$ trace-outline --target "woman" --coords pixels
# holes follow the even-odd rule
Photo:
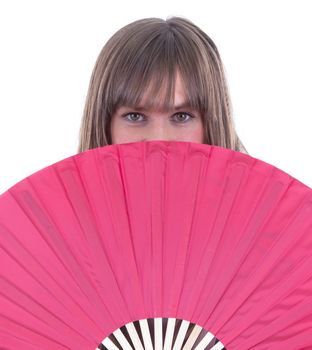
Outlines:
[[[232,117],[230,99],[220,56],[214,42],[199,28],[187,19],[175,17],[165,20],[154,18],[142,19],[129,24],[115,33],[104,46],[97,60],[92,74],[81,126],[78,152],[106,145],[151,140],[165,140],[188,141],[215,145],[247,153],[235,130]],[[204,330],[195,342],[197,343],[206,335]],[[117,340],[111,334],[110,339],[118,346]],[[148,319],[149,327],[153,329],[153,321]],[[122,331],[126,336],[127,332],[124,326]]]
[[[110,38],[101,51],[92,73],[80,130],[78,152],[110,144],[152,140],[167,140],[188,141],[215,145],[247,153],[235,130],[228,90],[221,59],[215,44],[201,29],[187,19],[176,17],[166,19],[152,18],[138,20],[123,27]]]

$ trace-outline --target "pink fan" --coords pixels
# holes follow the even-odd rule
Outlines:
[[[220,147],[186,142],[150,141],[106,146],[80,153],[45,168],[16,184],[0,196],[0,349],[11,350],[21,348],[29,350],[108,349],[175,349],[229,349],[281,349],[285,350],[312,349],[312,189],[275,167],[245,154]]]

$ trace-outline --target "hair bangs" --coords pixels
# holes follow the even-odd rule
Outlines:
[[[119,92],[116,97],[115,108],[122,106],[137,107],[143,107],[147,109],[166,111],[171,109],[174,107],[175,85],[175,79],[170,78],[168,71],[166,76],[157,69],[155,71],[143,76],[139,74],[135,74],[131,79],[127,79],[123,89],[115,89]]]
[[[209,110],[209,101],[213,101],[211,97],[214,88],[213,84],[214,82],[210,75],[210,63],[205,58],[199,47],[195,40],[191,40],[183,35],[182,33],[177,33],[176,37],[177,49],[177,55],[176,57],[177,65],[185,90],[186,98],[189,104],[193,109],[197,110],[204,116]]]
[[[169,110],[174,108],[175,86],[177,71],[175,43],[170,33],[166,32],[157,36],[150,42],[148,47],[142,53],[140,49],[141,45],[139,41],[137,49],[132,48],[132,58],[131,63],[122,65],[129,68],[118,72],[114,85],[113,91],[115,92],[113,109],[123,106],[137,107],[143,104],[145,109],[152,109],[164,111]],[[127,60],[127,56],[123,59]]]

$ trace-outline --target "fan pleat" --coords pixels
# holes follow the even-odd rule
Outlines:
[[[12,327],[11,330],[15,329],[16,333],[11,334],[11,332],[7,332],[7,327],[0,327],[1,336],[0,341],[1,339],[0,350],[15,350],[20,348],[30,350],[42,350],[42,344],[47,345],[46,349],[51,349],[56,348],[60,350],[69,350],[69,348],[65,347],[61,344],[42,336],[38,335],[35,342],[32,333],[30,338],[29,333],[27,334],[28,330],[23,327],[20,328],[18,324],[14,321],[12,323],[8,323]],[[0,314],[0,323],[2,318]],[[22,336],[25,335],[27,340]]]
[[[234,349],[239,348],[246,343],[246,349],[258,343],[261,345],[266,343],[266,339],[268,338],[277,340],[285,332],[284,338],[290,341],[294,338],[297,338],[297,334],[303,332],[307,329],[312,329],[312,322],[311,318],[312,310],[312,303],[308,304],[303,301],[298,301],[299,299],[296,295],[292,302],[282,302],[274,307],[270,313],[265,314],[246,330],[240,334],[240,339],[232,341],[231,343]],[[306,318],[307,320],[307,324],[301,321]],[[312,278],[307,282],[311,285]],[[306,293],[305,299],[309,297]],[[287,315],[285,315],[285,310],[287,310]],[[290,298],[294,295],[290,294]]]
[[[74,327],[75,322],[70,323],[65,319],[60,318],[60,310],[55,302],[55,307],[53,311],[44,304],[40,303],[27,294],[21,289],[14,286],[10,283],[6,283],[5,279],[1,279],[1,286],[10,294],[2,301],[2,305],[6,305],[6,310],[10,309],[10,313],[7,314],[7,318],[11,314],[23,321],[19,323],[28,329],[28,324],[36,325],[35,331],[41,333],[44,327],[47,329],[47,334],[51,333],[51,330],[60,328],[73,338],[81,337],[81,341],[87,339],[88,337],[83,336],[83,331],[76,325],[77,328]],[[56,338],[57,333],[55,333]]]
[[[289,228],[280,234],[282,235],[277,236],[273,246],[267,250],[266,254],[261,254],[262,258],[256,266],[250,271],[249,276],[243,275],[245,283],[240,289],[240,293],[233,293],[229,295],[229,300],[231,301],[232,307],[227,307],[227,311],[222,313],[222,317],[218,317],[216,324],[220,324],[222,318],[229,320],[230,318],[230,312],[234,313],[240,305],[256,288],[259,284],[264,282],[266,276],[270,277],[278,260],[283,258],[293,246],[294,242],[299,236],[296,235],[297,230],[302,233],[306,232],[306,227],[300,227],[302,222],[307,222],[303,211],[299,211],[299,215],[293,220]],[[240,273],[242,273],[244,268],[244,264],[240,264]],[[265,302],[270,303],[269,296],[268,294]],[[249,299],[248,307],[252,308],[252,304]],[[239,276],[236,277],[234,282],[238,282]],[[254,265],[250,264],[247,264],[249,268]],[[268,288],[266,293],[270,293],[270,289]],[[226,297],[223,296],[223,300],[226,301]],[[275,278],[275,285],[278,281]],[[253,257],[257,254],[253,253]],[[279,238],[283,237],[283,239]],[[299,258],[301,258],[300,254]]]
[[[167,277],[164,282],[164,287],[167,291],[164,305],[164,309],[170,315],[178,317],[179,307],[181,300],[181,294],[184,287],[186,268],[189,258],[191,244],[190,240],[196,228],[194,224],[197,216],[200,184],[200,176],[202,172],[202,168],[207,156],[200,153],[193,155],[191,165],[188,161],[190,154],[190,148],[187,148],[186,154],[178,154],[172,152],[167,158],[166,187],[167,198],[164,202],[166,206],[164,212],[165,212],[164,243],[164,273]],[[176,231],[180,237],[177,241],[175,233]],[[175,169],[174,173],[170,168]]]
[[[73,305],[76,300],[63,293],[63,291],[51,276],[52,267],[54,274],[58,272],[60,276],[65,275],[59,270],[58,260],[53,258],[54,254],[44,241],[38,238],[36,249],[32,246],[32,240],[30,240],[30,236],[21,234],[17,237],[5,227],[1,224],[0,231],[0,240],[1,244],[6,246],[5,252],[1,256],[1,265],[9,267],[3,271],[0,280],[0,290],[5,291],[5,299],[9,300],[11,305],[14,301],[15,312],[7,315],[14,315],[14,317],[27,327],[27,317],[29,324],[36,325],[35,316],[38,320],[38,329],[34,328],[34,332],[42,332],[42,319],[51,327],[46,330],[48,335],[52,329],[64,328],[64,332],[69,332],[65,337],[78,338],[83,342],[91,336],[84,331],[84,327],[80,326],[75,319],[72,319],[71,313],[75,310],[76,315],[83,316],[77,307],[70,309],[64,302],[64,297],[69,303],[69,305]],[[19,213],[19,216],[24,218],[24,229],[27,230],[27,226],[31,225],[28,232],[35,237],[39,233],[34,229],[33,221],[28,219],[24,211],[21,211],[21,206],[9,197],[15,212]],[[43,268],[43,262],[49,262],[46,258],[51,259],[51,265],[49,270],[47,263]],[[36,258],[32,258],[31,254],[26,249],[27,245]],[[62,337],[57,331],[54,339],[59,339]],[[44,276],[44,284],[39,280]],[[58,298],[60,292],[63,298]],[[55,290],[56,286],[56,291],[54,294],[51,290]],[[58,283],[62,282],[58,277]],[[89,321],[86,319],[86,326]],[[76,324],[76,329],[72,326]],[[85,333],[85,337],[80,335]],[[23,193],[24,197],[27,193]],[[63,315],[61,319],[59,315]]]
[[[270,309],[274,308],[276,302],[281,303],[280,297],[282,292],[286,292],[289,287],[289,282],[285,284],[284,289],[280,288],[281,276],[288,276],[293,268],[303,259],[303,251],[299,249],[294,250],[297,256],[291,258],[292,249],[300,236],[297,232],[304,234],[307,230],[308,221],[307,220],[309,213],[301,210],[284,232],[276,239],[275,244],[271,249],[268,249],[267,254],[263,254],[263,259],[250,274],[250,278],[243,276],[246,283],[242,285],[239,293],[233,294],[229,294],[230,302],[228,307],[217,320],[216,323],[220,325],[223,317],[228,324],[218,333],[221,339],[224,333],[224,341],[230,343],[230,335],[234,337],[242,334],[241,322],[237,322],[240,318],[246,327],[246,314],[255,317],[258,313],[258,318],[263,314],[270,315]],[[287,255],[287,270],[274,272],[274,266],[278,263],[280,268],[283,264],[277,259],[282,259]],[[312,247],[312,235],[305,235],[305,242],[301,242],[300,246]],[[312,273],[306,268],[297,277],[302,280]],[[266,302],[259,310],[258,306],[259,300],[265,300]],[[232,305],[232,312],[236,316],[231,319],[228,313],[231,309]],[[274,288],[279,288],[279,294],[274,293]],[[301,299],[307,296],[300,295]],[[262,327],[259,322],[257,327]],[[283,296],[287,301],[287,295]],[[284,309],[280,312],[284,315]],[[217,328],[212,328],[217,332]],[[284,235],[286,238],[281,239]],[[305,222],[305,225],[300,223]],[[299,272],[295,271],[296,275]],[[242,305],[241,309],[238,308]]]
[[[307,346],[307,349],[311,349],[312,335],[311,331],[312,327],[311,316],[311,307],[307,309],[309,309],[309,314],[307,313],[305,318],[306,320],[298,318],[299,319],[293,318],[294,324],[289,323],[284,329],[280,329],[276,332],[273,331],[277,329],[274,326],[271,332],[267,324],[263,327],[262,334],[259,333],[259,337],[246,339],[242,338],[239,346],[235,346],[234,348],[247,349],[254,349],[254,348],[263,350],[268,349],[274,348],[278,343],[278,348],[288,350],[296,350],[301,349]],[[255,340],[259,339],[258,344]]]
[[[118,228],[118,224],[122,221],[121,214],[125,213],[125,209],[119,206],[123,199],[123,194],[118,194],[119,201],[114,199],[111,195],[111,186],[117,192],[120,185],[116,176],[111,176],[111,180],[106,180],[106,171],[115,171],[110,158],[105,159],[107,167],[103,168],[101,176],[100,174],[91,172],[92,176],[91,178],[89,168],[97,170],[94,157],[84,160],[82,155],[77,172],[81,181],[84,185],[84,193],[78,193],[79,200],[73,201],[74,209],[77,216],[81,220],[81,224],[85,233],[86,244],[89,249],[89,260],[90,262],[89,275],[93,276],[94,286],[101,299],[100,305],[103,305],[103,311],[109,315],[105,326],[115,326],[119,327],[123,324],[129,322],[129,312],[127,312],[129,305],[126,300],[123,292],[124,288],[121,281],[117,280],[120,275],[119,271],[121,267],[120,261],[124,259],[126,268],[128,268],[128,262],[122,252],[120,244],[122,240],[118,236],[119,232],[128,232],[128,226]],[[64,178],[63,180],[67,189],[72,195],[77,194],[76,186],[71,188],[73,180]],[[112,202],[116,203],[116,210],[120,210],[120,215],[114,217]],[[97,210],[96,209],[95,200],[99,200]],[[132,275],[127,271],[124,277]],[[103,217],[104,223],[98,218]],[[85,199],[87,192],[89,197]],[[98,212],[100,208],[102,215]],[[115,324],[116,319],[120,321]],[[96,190],[92,186],[97,186]],[[119,260],[119,265],[115,262]],[[128,290],[133,290],[130,286]],[[115,186],[112,182],[116,181]],[[88,203],[88,206],[83,204]]]
[[[148,265],[142,269],[146,271],[143,278],[149,280],[149,270],[152,278],[149,286],[150,290],[146,288],[145,295],[145,299],[148,300],[148,294],[152,295],[152,300],[150,304],[146,304],[148,314],[155,312],[155,317],[166,317],[166,304],[166,295],[168,291],[166,283],[166,273],[170,274],[171,270],[164,271],[166,268],[165,251],[167,247],[166,244],[164,231],[165,219],[165,202],[168,198],[164,196],[166,183],[165,180],[165,174],[167,163],[166,151],[163,147],[159,153],[155,149],[151,148],[147,150],[146,163],[146,187],[147,193],[150,193],[150,208],[151,213],[150,220],[150,236],[147,238],[151,240],[147,247],[150,247]],[[140,251],[145,250],[140,248]]]
[[[220,334],[226,333],[227,339],[231,340],[235,338],[239,332],[240,336],[246,332],[243,331],[247,328],[246,338],[257,331],[261,339],[263,325],[270,324],[276,318],[281,315],[281,318],[277,322],[285,321],[286,317],[284,311],[290,309],[291,306],[295,306],[298,301],[303,300],[309,297],[309,290],[311,290],[312,284],[312,272],[311,268],[312,264],[312,258],[308,257],[304,262],[299,264],[298,269],[294,271],[290,274],[286,274],[284,278],[276,282],[276,286],[272,286],[271,290],[264,285],[264,289],[251,296],[251,305],[255,305],[264,299],[269,302],[261,304],[261,308],[252,308],[247,303],[238,311],[237,318],[241,317],[242,319],[237,327],[234,323],[235,319],[224,326]],[[293,305],[284,305],[287,301],[293,299],[294,299]],[[309,279],[305,282],[302,281],[309,276]],[[293,314],[287,313],[291,319]],[[303,290],[302,286],[306,286],[307,287]],[[297,287],[302,284],[301,288]],[[301,310],[305,312],[305,308]],[[255,326],[251,325],[255,322]]]
[[[96,234],[96,224],[94,224],[92,212],[90,208],[88,199],[82,189],[84,190],[84,185],[82,181],[74,159],[69,158],[67,161],[61,164],[56,164],[53,169],[61,189],[56,193],[61,192],[67,200],[59,202],[69,205],[65,208],[55,208],[53,204],[53,196],[54,192],[50,191],[51,201],[50,208],[54,208],[53,217],[58,217],[60,225],[65,228],[62,233],[65,237],[65,242],[71,246],[71,254],[68,254],[68,264],[71,270],[74,274],[73,278],[79,290],[70,285],[70,293],[75,296],[87,310],[89,317],[93,317],[93,324],[97,326],[97,331],[102,333],[105,329],[99,320],[104,316],[114,324],[114,319],[118,314],[118,310],[116,306],[116,314],[111,314],[104,305],[109,302],[114,303],[114,300],[104,298],[107,294],[97,288],[97,279],[94,272],[94,267],[100,262],[94,260],[93,252],[90,251],[91,241],[94,245]],[[107,264],[103,264],[103,272],[108,274],[106,276],[114,276],[113,272],[107,269]],[[91,332],[92,327],[89,329],[84,326],[86,332]],[[110,282],[110,288],[113,288],[113,278]],[[98,307],[103,304],[101,312]],[[85,324],[79,317],[81,325]],[[61,213],[63,209],[67,216]],[[73,238],[77,244],[72,244]],[[72,230],[74,226],[77,230]],[[41,190],[45,189],[44,185]]]
[[[219,175],[222,171],[223,162],[227,160],[220,152],[220,159],[217,155],[214,159],[214,151],[211,150],[203,159],[202,172],[201,180],[209,177],[210,181],[202,181],[201,186],[198,187],[198,191],[199,197],[197,211],[197,224],[191,236],[189,246],[189,254],[188,261],[193,263],[188,263],[186,268],[184,282],[179,304],[182,305],[187,314],[192,315],[197,307],[202,293],[206,287],[205,282],[210,270],[210,265],[216,253],[216,248],[217,242],[211,234],[219,206],[218,199],[221,197],[224,190],[224,181],[225,177]],[[177,318],[183,318],[183,313],[178,311]],[[207,220],[208,214],[211,219]]]
[[[238,167],[241,167],[241,172],[235,172],[237,178],[232,175],[228,176],[229,181],[233,182],[238,187],[234,187],[228,192],[232,193],[232,199],[225,195],[221,197],[222,202],[228,206],[228,209],[223,209],[222,203],[218,211],[219,215],[218,225],[210,234],[214,237],[226,236],[227,240],[220,240],[219,250],[221,253],[217,255],[213,264],[213,269],[209,275],[209,280],[205,283],[212,286],[211,290],[204,290],[199,298],[200,302],[198,306],[200,321],[205,322],[209,317],[209,329],[219,330],[218,326],[223,320],[227,320],[240,304],[232,303],[233,297],[239,298],[243,298],[247,295],[240,292],[242,288],[248,284],[248,279],[254,267],[261,255],[258,254],[252,255],[253,259],[249,264],[245,264],[248,255],[252,250],[258,237],[257,233],[260,231],[261,227],[270,213],[272,203],[277,202],[280,192],[276,187],[269,191],[265,191],[266,187],[264,184],[261,190],[254,198],[254,202],[249,209],[245,211],[245,218],[241,218],[241,228],[235,232],[237,239],[232,238],[232,222],[236,220],[235,214],[239,209],[239,195],[246,184],[249,174],[245,173],[246,167],[239,164]],[[222,245],[228,245],[227,239],[231,241],[232,245],[232,250],[229,246],[225,251]],[[206,296],[210,301],[205,308]],[[226,221],[223,215],[228,218],[226,226]],[[223,266],[227,266],[225,271]],[[230,210],[233,210],[232,216]],[[230,207],[228,203],[232,203]]]

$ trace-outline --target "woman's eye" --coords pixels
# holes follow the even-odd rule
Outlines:
[[[187,113],[181,112],[180,113],[177,113],[173,116],[176,116],[176,120],[183,123],[195,117]],[[187,118],[188,117],[190,118]]]
[[[124,114],[124,119],[125,117],[127,121],[134,122],[138,121],[139,118],[138,117],[142,116],[141,114],[132,112],[133,113],[129,113],[125,115]]]

